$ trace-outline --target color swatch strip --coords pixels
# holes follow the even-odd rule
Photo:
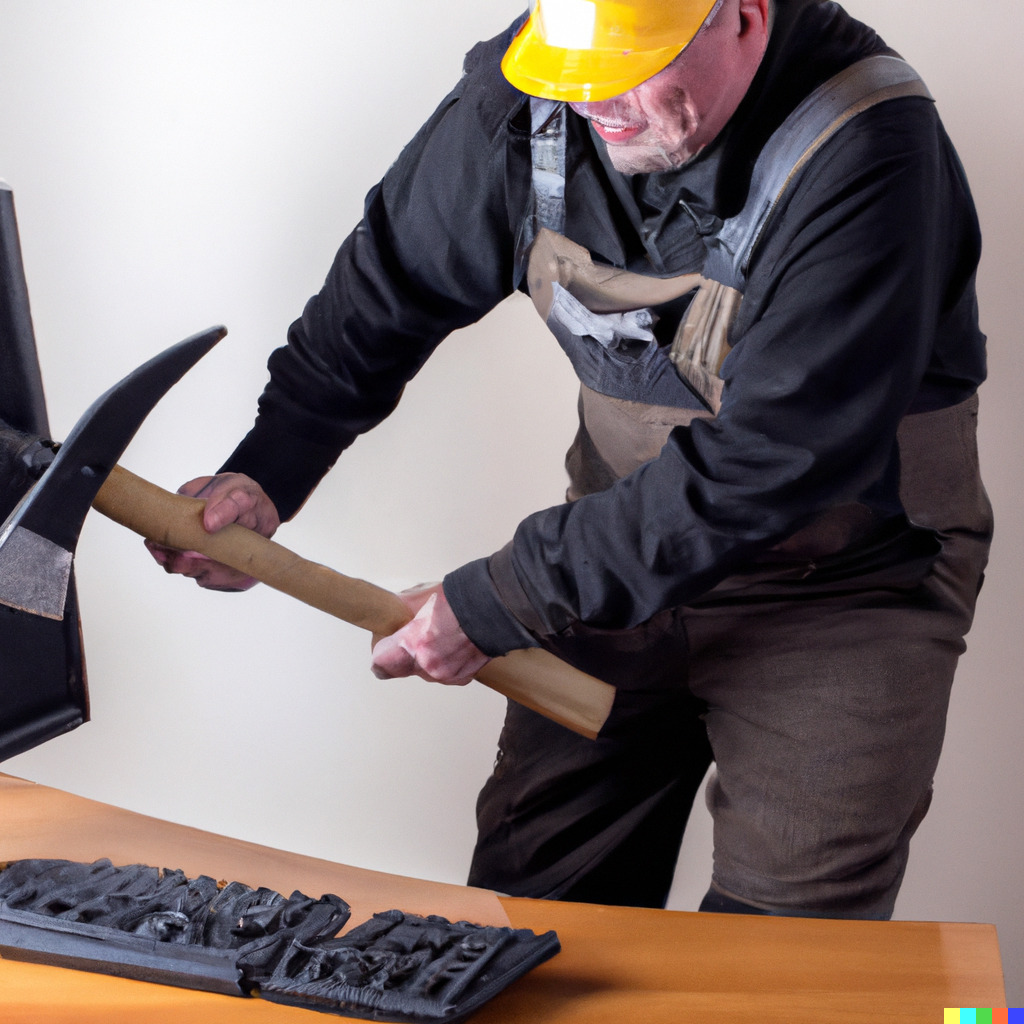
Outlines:
[[[943,1024],[1024,1024],[1024,1008],[945,1008],[944,1013]]]

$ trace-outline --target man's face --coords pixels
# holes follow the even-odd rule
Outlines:
[[[721,132],[746,93],[763,56],[768,36],[767,0],[728,0],[671,65],[630,91],[608,100],[569,104],[576,113],[590,120],[597,135],[606,143],[612,165],[623,174],[649,173],[679,168],[694,157]]]

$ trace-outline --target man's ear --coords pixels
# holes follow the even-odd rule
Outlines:
[[[772,7],[773,0],[740,0],[739,5],[740,29],[742,34],[750,33],[763,36],[767,40],[771,23]]]

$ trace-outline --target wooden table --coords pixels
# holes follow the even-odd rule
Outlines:
[[[982,924],[828,921],[655,911],[503,898],[483,891],[386,875],[258,846],[138,815],[0,774],[0,861],[32,856],[90,860],[105,856],[118,863],[143,862],[314,895],[334,891],[353,904],[353,924],[390,907],[544,931],[556,929],[564,950],[499,995],[473,1018],[473,1024],[734,1024],[887,1024],[939,1024],[944,1007],[1006,1005],[995,927]],[[0,960],[0,1020],[5,1024],[221,1024],[225,1022],[314,1024],[336,1018],[259,1001],[190,991],[67,970]]]

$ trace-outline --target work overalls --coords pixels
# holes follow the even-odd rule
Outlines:
[[[597,742],[586,740],[511,702],[495,768],[478,801],[479,836],[469,882],[515,895],[630,905],[665,905],[687,817],[710,763],[716,764],[705,793],[714,821],[714,871],[703,909],[818,916],[888,918],[905,870],[909,840],[928,809],[954,670],[974,609],[991,533],[991,512],[977,471],[976,397],[955,407],[905,417],[898,432],[904,529],[875,521],[867,507],[844,506],[821,515],[753,565],[684,607],[667,609],[634,630],[606,631],[578,624],[545,644],[558,655],[619,687],[612,718]],[[655,280],[593,263],[588,252],[564,237],[562,108],[533,100],[534,216],[522,245],[522,267],[531,297],[580,375],[580,430],[567,458],[570,500],[607,487],[658,455],[672,429],[717,413],[723,393],[719,376],[751,257],[781,195],[824,142],[865,108],[898,96],[928,94],[915,74],[899,59],[880,55],[857,63],[813,93],[772,137],[757,163],[746,208],[716,232],[702,274]],[[669,349],[654,338],[652,312],[698,289]]]

